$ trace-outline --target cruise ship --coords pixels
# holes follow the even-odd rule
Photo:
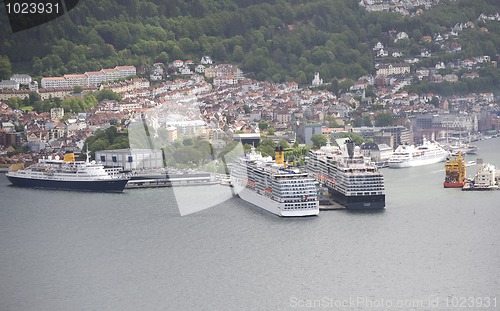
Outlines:
[[[398,168],[419,166],[437,163],[445,161],[449,154],[449,153],[441,147],[435,142],[428,141],[424,138],[423,144],[419,146],[409,145],[401,145],[397,147],[393,154],[388,160],[388,166],[391,168]]]
[[[122,192],[128,182],[128,178],[118,174],[113,170],[106,170],[104,166],[93,161],[89,161],[89,156],[87,151],[87,161],[75,161],[74,153],[68,151],[62,160],[57,156],[53,158],[40,159],[37,163],[30,166],[28,168],[15,171],[10,171],[6,175],[9,180],[14,186],[38,188],[43,188],[67,190],[91,191],[102,192]]]
[[[457,154],[460,152],[463,154],[477,154],[478,148],[477,146],[469,144],[458,143],[456,144],[449,145],[449,149],[452,154]]]
[[[284,160],[284,154],[283,150],[276,150],[276,161],[273,161],[271,157],[264,157],[252,148],[250,153],[240,158],[232,164],[230,176],[232,186],[236,194],[242,199],[276,215],[285,217],[296,216],[310,216],[319,214],[319,204],[317,190],[314,179],[309,177],[306,172],[287,164]]]
[[[376,165],[372,162],[364,158],[360,151],[360,147],[354,145],[353,141],[348,141],[340,148],[333,146],[329,143],[318,150],[311,150],[307,162],[307,168],[311,175],[317,179],[321,184],[327,187],[330,195],[333,200],[343,205],[348,209],[381,209],[385,207],[385,189],[383,176]]]

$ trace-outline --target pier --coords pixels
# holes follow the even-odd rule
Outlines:
[[[176,174],[154,175],[155,176],[147,175],[143,175],[133,176],[128,182],[125,188],[127,189],[148,188],[155,188],[185,186],[213,185],[220,183],[209,173],[196,173],[192,174]]]
[[[322,210],[345,210],[346,208],[346,207],[332,200],[327,201],[329,202],[323,202],[325,201],[320,202],[319,209]]]

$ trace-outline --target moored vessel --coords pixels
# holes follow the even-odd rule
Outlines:
[[[463,188],[466,178],[466,165],[464,160],[462,156],[462,152],[458,152],[458,155],[452,157],[446,162],[445,167],[445,179],[443,183],[444,188]]]
[[[307,167],[311,175],[317,179],[322,185],[326,186],[332,199],[349,209],[383,209],[385,206],[385,189],[383,176],[376,165],[363,157],[358,146],[354,146],[353,141],[349,141],[341,148],[335,147],[328,144],[322,147],[318,150],[311,150],[307,163]]]
[[[68,190],[104,192],[122,192],[127,184],[128,179],[114,170],[106,170],[103,165],[99,164],[94,161],[89,161],[89,156],[87,151],[87,161],[75,161],[73,152],[67,152],[62,160],[57,155],[55,158],[49,157],[45,159],[40,159],[37,163],[32,165],[27,168],[8,172],[6,175],[8,179],[14,186],[36,188],[42,188]]]
[[[287,217],[294,216],[310,216],[319,214],[319,205],[317,189],[315,185],[315,180],[309,177],[307,173],[298,168],[288,165],[284,159],[284,152],[281,150],[276,150],[276,162],[270,157],[264,157],[252,148],[250,153],[238,159],[232,165],[230,177],[233,188],[236,194],[242,199],[276,215]]]
[[[435,142],[428,141],[424,137],[423,144],[419,146],[409,145],[399,145],[391,156],[388,161],[388,166],[391,168],[399,168],[410,167],[433,164],[445,161],[449,154],[448,152]]]

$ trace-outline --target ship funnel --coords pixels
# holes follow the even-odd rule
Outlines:
[[[346,145],[349,158],[349,159],[353,159],[354,155],[354,149],[355,145],[353,141],[352,140],[348,140],[347,142],[346,140]]]
[[[64,155],[64,162],[75,162],[75,157],[73,152],[69,151],[67,151]]]
[[[284,164],[284,154],[283,147],[281,146],[277,147],[275,147],[275,160],[276,164]]]

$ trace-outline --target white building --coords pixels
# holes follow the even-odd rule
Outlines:
[[[97,86],[101,84],[106,80],[106,76],[104,72],[102,71],[95,71],[93,72],[85,72],[85,74],[87,77],[89,86]]]
[[[360,149],[363,156],[369,158],[373,161],[377,162],[384,161],[388,160],[393,154],[393,150],[389,145],[385,144],[379,144],[370,142],[368,143],[364,143],[362,144]]]
[[[62,77],[66,80],[66,83],[68,87],[81,86],[87,86],[88,84],[88,79],[86,75],[84,74],[67,74]]]
[[[157,169],[163,167],[163,156],[161,150],[149,149],[117,149],[113,150],[108,150],[96,151],[95,155],[96,161],[103,163],[107,167],[120,167],[125,170]]]
[[[135,66],[116,66],[115,69],[119,72],[118,77],[121,78],[125,78],[131,76],[133,76],[137,74],[137,71]]]
[[[41,79],[41,87],[44,88],[63,88],[68,87],[68,85],[66,79],[63,77],[45,77]]]
[[[400,63],[402,64],[380,64],[376,72],[377,76],[386,76],[394,74],[406,74],[410,73],[410,65],[405,63]]]
[[[19,90],[19,83],[14,80],[3,80],[1,81],[0,82],[0,89],[6,89]]]
[[[21,85],[29,85],[32,81],[32,77],[26,74],[15,74],[9,79],[15,81]]]
[[[483,188],[487,188],[492,187],[496,185],[496,170],[494,166],[490,164],[478,164],[479,168],[478,171],[474,177],[473,182],[474,180],[474,187]]]
[[[104,73],[105,79],[104,77],[104,81],[114,81],[120,79],[122,73],[115,68],[110,68],[108,69],[104,69],[100,70]]]
[[[200,63],[203,65],[211,64],[213,63],[212,59],[208,56],[203,56],[201,59]]]
[[[231,75],[227,75],[229,76],[219,76],[214,78],[213,83],[215,86],[224,85],[231,85],[238,84],[239,80],[241,80],[236,77]]]
[[[33,81],[31,82],[30,82],[29,86],[29,90],[32,91],[37,92],[38,90],[38,83],[37,81]]]
[[[187,120],[185,121],[167,121],[165,125],[167,129],[168,128],[175,127],[177,130],[177,134],[176,132],[177,137],[189,136],[194,137],[200,136],[201,137],[208,137],[207,130],[207,123],[202,120]]]
[[[318,71],[317,73],[316,71],[314,79],[312,81],[312,86],[318,86],[323,84],[323,79],[320,79],[320,75]]]
[[[195,72],[198,73],[202,74],[205,73],[206,68],[204,68],[206,67],[202,65],[198,65],[195,69]]]
[[[52,121],[53,120],[57,120],[60,119],[64,117],[64,110],[63,108],[59,108],[55,107],[57,108],[51,108],[50,112]]]

